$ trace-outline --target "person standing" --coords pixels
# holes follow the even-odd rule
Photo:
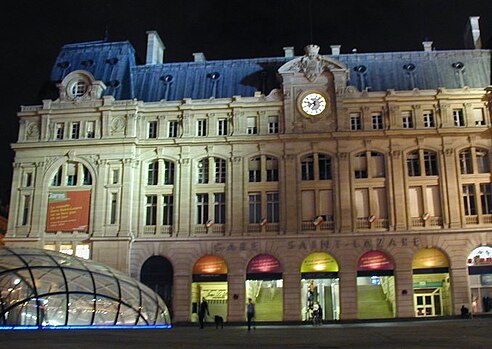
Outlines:
[[[252,298],[248,298],[247,309],[247,315],[248,331],[251,331],[252,321],[255,315],[255,306],[252,302]]]
[[[210,315],[209,313],[208,304],[205,298],[203,298],[199,308],[199,314],[198,312],[199,319],[200,329],[203,329],[204,327],[204,323],[205,315]]]

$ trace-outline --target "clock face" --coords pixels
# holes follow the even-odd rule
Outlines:
[[[301,102],[301,108],[307,115],[314,116],[321,114],[326,108],[327,104],[325,97],[319,93],[310,93],[304,97]]]

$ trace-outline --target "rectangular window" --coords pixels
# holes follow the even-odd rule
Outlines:
[[[110,224],[116,224],[117,210],[117,193],[111,193],[110,212]]]
[[[474,116],[475,126],[481,126],[486,125],[485,120],[484,113],[484,109],[480,108],[477,108],[473,109]]]
[[[79,139],[80,133],[80,122],[72,122],[71,125],[71,139]]]
[[[384,155],[380,153],[372,152],[371,155],[371,163],[372,175],[371,173],[372,178],[380,178],[385,177],[385,170]]]
[[[178,125],[179,125],[177,120],[172,120],[168,122],[168,137],[171,138],[176,138],[178,135]]]
[[[28,224],[29,220],[30,212],[31,200],[31,196],[29,195],[24,195],[23,202],[22,220],[20,224],[24,226]]]
[[[54,136],[55,140],[63,140],[64,138],[64,123],[56,123],[55,126],[55,134]]]
[[[475,188],[473,184],[466,184],[468,185],[463,185],[463,199],[464,211],[466,216],[475,215],[477,214],[476,208],[475,195]]]
[[[402,111],[402,124],[403,128],[413,128],[413,116],[411,111]]]
[[[62,167],[60,167],[57,172],[53,177],[53,179],[51,185],[54,186],[61,186],[62,176]]]
[[[26,172],[24,175],[24,186],[26,187],[30,187],[32,186],[32,182],[33,174],[32,172]]]
[[[355,191],[356,213],[356,217],[359,218],[367,218],[369,215],[369,202],[368,189],[356,189]]]
[[[414,152],[407,155],[407,159],[406,160],[408,172],[408,176],[419,176],[421,175],[420,166],[419,154],[418,152]]]
[[[226,161],[222,159],[216,158],[215,159],[215,183],[225,183],[226,179]]]
[[[434,114],[432,110],[424,110],[423,113],[423,119],[424,127],[427,128],[433,128],[435,127]]]
[[[439,187],[437,186],[427,186],[426,188],[427,196],[426,194],[427,200],[427,210],[430,215],[434,217],[442,217],[441,204]]]
[[[333,191],[331,190],[320,190],[319,193],[319,213],[324,216],[327,217],[333,217]],[[314,213],[313,216],[314,218]]]
[[[319,154],[318,157],[319,178],[321,180],[327,180],[332,179],[331,168],[331,158],[328,156],[323,154]]]
[[[268,119],[268,133],[271,134],[278,134],[279,132],[279,121],[278,116],[269,116]]]
[[[249,182],[261,182],[261,159],[258,157],[250,160],[249,163],[248,173],[249,175]]]
[[[261,219],[262,219],[261,214],[261,194],[259,193],[249,193],[249,223],[251,224],[256,223],[260,223]]]
[[[220,136],[227,136],[228,134],[228,120],[226,119],[218,119],[217,126],[217,134]]]
[[[158,180],[159,174],[158,175],[159,169],[159,163],[158,161],[154,161],[148,165],[148,177],[147,184],[150,185],[156,185],[158,184]]]
[[[314,159],[312,155],[305,157],[301,162],[301,176],[302,180],[314,180]]]
[[[312,221],[314,218],[316,214],[315,203],[315,195],[314,191],[310,190],[308,191],[302,191],[301,195],[302,215],[302,221],[306,222],[308,221]]]
[[[157,137],[157,125],[158,127],[157,121],[152,121],[148,122],[148,129],[147,138],[152,139],[158,138]]]
[[[197,203],[197,224],[205,224],[208,220],[208,209],[209,205],[208,200],[208,194],[198,194],[196,195]]]
[[[198,183],[201,184],[207,184],[209,181],[209,161],[206,157],[198,163]]]
[[[162,209],[163,215],[163,220],[162,224],[165,225],[169,225],[167,226],[173,225],[173,195],[163,195],[163,205]]]
[[[214,196],[214,222],[218,224],[224,224],[225,222],[225,216],[226,212],[225,205],[225,193],[215,193]]]
[[[372,210],[376,217],[384,219],[388,218],[387,200],[386,189],[384,188],[375,188],[374,191],[374,202],[375,206],[373,210]]]
[[[279,193],[277,192],[270,192],[266,194],[267,196],[267,221],[271,223],[278,223],[279,221]]]
[[[86,124],[86,138],[90,139],[95,138],[95,121],[88,121]]]
[[[73,186],[77,185],[77,164],[75,163],[67,163],[67,170],[66,185],[69,186]]]
[[[205,119],[201,119],[197,120],[197,136],[201,137],[205,137],[207,134],[207,120]]]
[[[118,184],[119,182],[119,169],[113,169],[112,172],[112,184]]]
[[[454,125],[456,127],[464,127],[465,125],[464,114],[463,109],[453,109],[453,113]]]
[[[174,175],[175,169],[174,162],[169,161],[165,161],[164,166],[165,164],[164,183],[166,185],[173,185],[174,183],[174,179],[175,173]]]
[[[155,226],[157,221],[157,196],[155,195],[147,195],[146,198],[146,225],[148,225]]]
[[[380,113],[374,113],[376,114],[372,114],[372,129],[376,130],[377,129],[383,129],[383,115]]]
[[[489,183],[483,183],[485,184],[480,184],[480,193],[482,210],[482,214],[492,214],[492,185]]]
[[[361,114],[359,113],[350,113],[350,126],[351,130],[356,131],[362,130],[362,121]]]
[[[363,154],[360,154],[354,158],[354,174],[355,178],[366,178],[368,177],[367,164],[367,157],[365,153],[361,153]]]
[[[426,176],[437,176],[438,174],[438,169],[437,158],[436,154],[431,152],[425,151],[424,154],[424,161]]]
[[[410,216],[416,218],[416,217],[420,217],[423,213],[423,207],[422,188],[420,187],[410,187],[409,190],[409,196],[410,212]]]
[[[267,157],[266,160],[266,178],[267,182],[274,182],[278,181],[278,162],[276,158],[271,157]]]
[[[472,160],[472,155],[470,150],[465,150],[460,153],[459,154],[460,170],[461,174],[471,174],[473,173]]]
[[[257,134],[257,130],[256,117],[248,117],[247,120],[247,134]]]

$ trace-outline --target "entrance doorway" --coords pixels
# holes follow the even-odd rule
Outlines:
[[[451,282],[449,272],[449,263],[448,259],[441,251],[431,248],[427,248],[417,251],[412,261],[413,277],[414,309],[416,317],[446,316],[453,315],[453,307],[451,291]]]
[[[314,316],[320,316],[320,320],[338,320],[340,312],[339,292],[338,263],[330,254],[322,252],[316,252],[307,256],[304,260],[301,266],[301,319],[304,321],[312,321]]]
[[[191,322],[198,322],[198,315],[200,303],[205,300],[208,304],[208,308],[210,316],[206,315],[204,319],[207,322],[213,322],[216,315],[222,317],[224,321],[227,321],[228,307],[228,289],[227,274],[228,270],[225,262],[221,257],[213,255],[207,255],[200,258],[195,264],[193,268],[193,278],[191,294],[192,296],[191,303]]]
[[[141,282],[156,292],[164,301],[167,306],[172,318],[172,298],[173,276],[173,266],[167,258],[160,256],[152,256],[145,261],[141,269],[140,278]]]
[[[283,321],[283,287],[282,268],[279,261],[273,256],[266,254],[259,254],[248,263],[245,287],[246,302],[250,297],[255,305],[255,321]]]
[[[365,253],[359,258],[357,269],[357,307],[359,319],[375,319],[394,318],[396,315],[396,303],[394,273],[394,264],[391,258],[381,251],[373,250]]]
[[[442,304],[441,288],[435,288],[433,289],[423,289],[415,291],[414,296],[415,312],[417,317],[424,317],[441,316],[443,312]]]
[[[480,246],[471,252],[467,259],[468,268],[471,299],[471,311],[474,313],[492,313],[492,248],[489,246]]]

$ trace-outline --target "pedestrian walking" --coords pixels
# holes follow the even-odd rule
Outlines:
[[[204,298],[201,303],[199,308],[199,312],[198,317],[199,315],[199,321],[200,329],[203,329],[204,327],[204,320],[206,315],[210,315],[209,312],[208,304],[205,298]]]
[[[248,331],[252,330],[251,329],[253,319],[255,315],[255,306],[252,302],[252,298],[248,298],[247,311],[247,317]]]

